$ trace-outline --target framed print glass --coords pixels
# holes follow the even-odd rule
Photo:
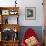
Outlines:
[[[26,7],[25,10],[25,15],[26,13],[25,18],[28,20],[35,20],[36,18],[36,8],[34,7]]]

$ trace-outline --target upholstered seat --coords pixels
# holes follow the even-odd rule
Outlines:
[[[30,29],[27,29],[25,33],[23,38],[22,39],[21,46],[41,46],[41,43],[40,45],[38,38],[37,40],[37,35],[32,28],[28,28]]]

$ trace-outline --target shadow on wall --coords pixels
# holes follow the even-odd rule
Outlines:
[[[20,43],[22,39],[26,30],[29,28],[31,28],[35,31],[40,42],[43,43],[43,31],[41,26],[21,26],[20,29],[19,35]]]

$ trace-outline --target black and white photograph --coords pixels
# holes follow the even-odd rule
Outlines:
[[[36,8],[34,7],[26,7],[25,10],[26,13],[24,14],[26,14],[25,17],[28,21],[28,19],[31,20],[35,20],[36,18]]]

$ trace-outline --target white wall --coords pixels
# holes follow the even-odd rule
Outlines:
[[[19,16],[20,14],[19,19],[19,24],[22,26],[43,26],[43,11],[42,0],[17,0],[18,4],[19,8],[20,6],[19,12]],[[36,20],[25,20],[25,7],[36,7]],[[14,2],[15,0],[0,0],[0,6],[3,6],[1,7],[6,6],[6,7],[9,6],[15,6],[15,3]]]
[[[23,0],[25,1],[21,0],[21,2],[20,6],[21,4],[20,9],[20,16],[21,20],[19,19],[21,24],[19,25],[26,26],[24,25],[29,26],[43,26],[43,11],[42,0]],[[25,7],[36,7],[36,20],[25,20]],[[22,3],[22,1],[23,1],[23,2]]]

